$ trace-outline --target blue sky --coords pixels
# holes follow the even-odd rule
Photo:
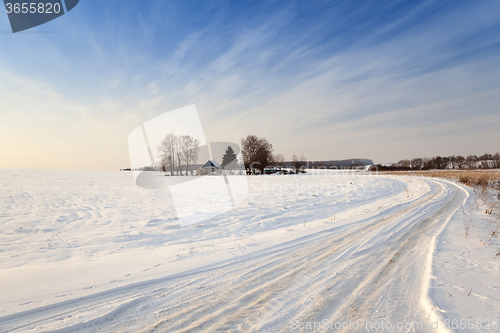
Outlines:
[[[0,168],[61,168],[116,169],[129,166],[127,139],[131,131],[142,123],[162,113],[196,103],[207,140],[237,142],[249,133],[265,137],[288,159],[294,154],[322,160],[364,157],[381,163],[422,156],[495,153],[500,149],[500,1],[297,1],[264,2],[248,1],[154,1],[82,0],[75,9],[56,20],[24,32],[12,35],[6,14],[0,14],[0,149]]]

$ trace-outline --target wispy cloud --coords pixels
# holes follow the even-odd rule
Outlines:
[[[275,150],[289,157],[294,153],[317,159],[367,157],[383,162],[424,155],[445,154],[465,154],[497,151],[499,118],[498,113],[500,81],[500,6],[497,2],[461,3],[450,1],[400,2],[360,5],[354,2],[265,4],[266,8],[241,9],[245,4],[223,6],[204,2],[198,6],[131,3],[114,12],[108,8],[118,8],[118,2],[109,1],[105,12],[91,19],[92,5],[82,6],[82,14],[75,19],[81,25],[63,34],[69,37],[78,29],[87,31],[77,33],[77,41],[65,42],[66,52],[53,36],[40,41],[30,35],[36,46],[48,49],[39,56],[39,62],[47,62],[48,70],[22,71],[19,65],[4,71],[3,92],[0,110],[10,110],[30,119],[46,120],[35,131],[39,138],[50,138],[53,128],[65,128],[75,136],[81,128],[81,139],[65,139],[68,145],[87,151],[88,159],[103,167],[123,167],[127,160],[126,141],[129,132],[139,124],[161,113],[196,102],[208,139],[238,142],[240,138],[249,133],[265,136],[274,144]],[[0,111],[6,127],[28,128],[20,119]],[[25,54],[35,47],[17,40],[11,41],[27,59],[36,59]],[[0,52],[0,66],[17,63],[6,52]],[[26,132],[26,143],[36,139]],[[105,163],[91,156],[106,156]],[[58,143],[47,141],[47,148]]]

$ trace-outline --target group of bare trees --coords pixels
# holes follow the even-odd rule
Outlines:
[[[442,169],[477,169],[481,168],[483,169],[500,168],[500,153],[493,154],[485,154],[480,156],[470,155],[464,158],[463,156],[450,156],[444,157],[438,156],[431,158],[417,158],[410,160],[402,160],[391,166],[382,167],[382,170],[388,169],[395,170],[419,170]]]
[[[172,177],[176,171],[181,175],[184,168],[185,174],[187,177],[189,170],[189,166],[194,164],[197,162],[199,150],[200,141],[190,136],[186,135],[177,136],[171,133],[165,137],[157,148],[158,156],[161,160],[161,165],[164,172],[170,171]]]
[[[243,159],[245,165],[245,169],[250,170],[258,170],[262,173],[264,172],[264,168],[271,164],[273,159],[273,147],[267,140],[263,138],[259,138],[254,135],[249,135],[241,141],[242,144],[241,151]]]

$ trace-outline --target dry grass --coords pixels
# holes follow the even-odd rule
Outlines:
[[[493,212],[494,207],[500,202],[493,202],[495,203],[490,203],[487,208],[485,214],[487,214],[491,215]]]
[[[463,221],[465,232],[465,238],[469,235],[471,229],[475,223],[475,216],[474,211],[478,211],[482,203],[487,207],[484,215],[489,216],[495,213],[494,219],[498,222],[498,212],[500,205],[496,200],[500,200],[500,171],[496,170],[434,170],[432,171],[395,171],[381,172],[381,174],[411,176],[421,176],[438,178],[442,178],[459,182],[469,187],[473,188],[473,195],[467,206],[462,208],[463,213],[465,217]],[[497,233],[500,228],[496,228],[489,236],[491,241],[491,237],[496,237]],[[493,190],[496,196],[490,196]]]
[[[500,171],[496,170],[434,170],[430,171],[406,171],[408,172],[395,171],[381,172],[381,174],[406,175],[407,176],[421,176],[443,178],[457,181],[471,187],[480,186],[486,186],[491,185],[500,191]]]
[[[381,174],[401,175],[410,176],[420,176],[442,178],[459,182],[474,189],[474,191],[477,195],[488,207],[485,213],[491,215],[494,209],[498,209],[497,202],[487,202],[486,197],[488,196],[488,192],[492,190],[496,190],[496,196],[499,201],[500,199],[500,170],[434,170],[432,171],[411,171],[403,172],[399,171],[393,172],[381,172]]]

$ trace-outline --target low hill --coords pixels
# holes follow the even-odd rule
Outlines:
[[[343,160],[339,160],[317,161],[308,161],[303,164],[308,168],[336,168],[345,169],[359,167],[363,167],[367,165],[374,165],[373,161],[369,159],[347,159]],[[288,161],[283,164],[284,167],[294,167],[294,161]]]

